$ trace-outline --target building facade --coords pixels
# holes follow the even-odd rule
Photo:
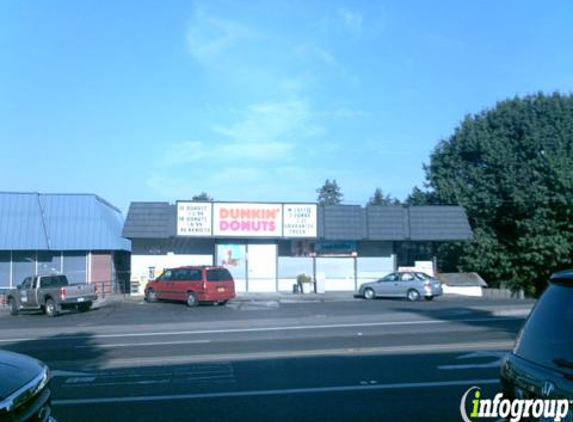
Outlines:
[[[235,277],[237,292],[291,292],[298,276],[303,273],[316,280],[316,291],[355,291],[359,285],[402,267],[413,267],[423,262],[431,267],[436,246],[440,243],[469,239],[471,231],[464,208],[452,206],[358,206],[348,205],[322,206],[306,203],[252,203],[179,201],[174,204],[163,202],[135,202],[130,205],[122,235],[132,241],[131,270],[132,290],[140,292],[147,281],[159,275],[164,268],[187,265],[222,265],[228,268]]]
[[[129,291],[130,240],[120,237],[124,221],[120,211],[109,203],[93,194],[51,194],[29,193],[0,193],[0,290],[15,287],[26,277],[32,275],[57,272],[66,274],[71,283],[97,283],[99,288],[109,292]]]

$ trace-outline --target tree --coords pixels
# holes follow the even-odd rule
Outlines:
[[[316,190],[318,194],[317,202],[321,205],[336,205],[342,202],[343,195],[340,188],[334,178],[331,182],[328,178],[322,187]]]
[[[405,200],[405,204],[413,206],[434,205],[441,205],[436,195],[433,191],[424,191],[416,186]]]
[[[463,270],[477,271],[489,282],[505,284],[511,287],[524,288],[528,293],[539,294],[545,287],[545,281],[553,271],[571,266],[573,250],[573,96],[555,93],[549,96],[540,94],[499,102],[493,110],[486,110],[474,116],[467,116],[449,139],[441,141],[431,155],[430,164],[425,168],[428,182],[440,204],[459,204],[465,207],[474,233],[473,241],[458,245],[458,267]]]
[[[374,193],[372,197],[368,201],[367,205],[383,205],[387,206],[392,205],[401,205],[400,201],[396,198],[391,197],[389,194],[384,194],[381,188],[376,188]]]
[[[209,196],[206,192],[200,192],[202,193],[193,196],[192,199],[193,201],[204,202],[208,202],[213,201],[213,198]]]

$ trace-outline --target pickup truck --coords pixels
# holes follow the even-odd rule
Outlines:
[[[6,302],[9,308],[11,315],[18,315],[20,311],[27,310],[42,310],[47,316],[54,317],[58,315],[62,309],[77,309],[81,312],[86,312],[91,308],[93,301],[97,300],[97,295],[93,285],[85,284],[69,284],[67,277],[61,274],[56,275],[41,275],[28,277],[15,289],[8,290],[6,293]]]

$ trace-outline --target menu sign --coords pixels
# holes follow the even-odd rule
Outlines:
[[[212,204],[205,202],[177,202],[177,236],[196,236],[203,237],[212,235]]]
[[[316,204],[284,204],[283,225],[283,236],[293,238],[317,238],[317,208]]]

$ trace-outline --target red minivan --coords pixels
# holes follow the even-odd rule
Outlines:
[[[149,302],[155,302],[159,300],[163,300],[184,301],[189,307],[193,307],[197,305],[201,302],[217,303],[223,305],[229,300],[235,297],[235,287],[233,278],[229,271],[223,267],[199,266],[187,266],[167,269],[156,279],[147,283],[145,290],[145,299]]]

